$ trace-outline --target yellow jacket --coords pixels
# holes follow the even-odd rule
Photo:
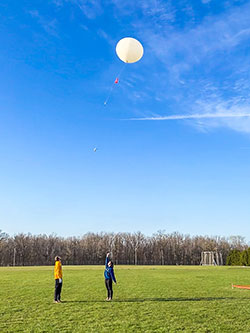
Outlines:
[[[55,263],[54,272],[54,279],[62,279],[62,266],[60,261],[56,261]]]

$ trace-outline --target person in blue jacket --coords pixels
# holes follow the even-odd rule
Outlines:
[[[106,259],[105,262],[105,269],[104,274],[105,280],[105,284],[107,291],[107,296],[106,301],[111,301],[113,296],[112,282],[113,280],[116,285],[116,279],[114,274],[113,263],[109,258],[110,253],[107,253]]]

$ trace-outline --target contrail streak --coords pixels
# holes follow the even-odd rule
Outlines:
[[[250,113],[205,113],[203,114],[199,114],[179,115],[174,115],[159,117],[154,117],[136,118],[132,118],[128,120],[173,120],[192,119],[199,119],[218,118],[235,118],[250,117]]]

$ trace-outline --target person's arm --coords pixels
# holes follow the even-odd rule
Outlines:
[[[105,267],[108,268],[109,257],[109,253],[108,252],[106,258],[105,263]]]
[[[59,263],[57,260],[55,263],[54,273],[54,277],[55,279],[59,279]]]
[[[111,268],[110,271],[111,276],[113,281],[114,281],[115,284],[116,282],[116,278],[115,277],[113,268]]]
[[[59,267],[58,265],[59,275],[59,280],[63,280],[62,279],[62,265],[60,261],[59,262]],[[61,283],[62,281],[59,282]]]

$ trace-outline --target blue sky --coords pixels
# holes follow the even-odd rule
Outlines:
[[[89,231],[141,231],[148,235],[158,230],[177,231],[194,235],[242,235],[250,242],[249,220],[250,184],[250,61],[250,1],[199,0],[164,1],[78,0],[20,1],[0,1],[0,164],[1,168],[0,179],[0,228],[11,235],[19,232],[44,233],[56,233],[63,236],[80,235]],[[123,66],[114,51],[118,40],[128,36],[139,39],[144,47],[144,56],[138,63],[126,65],[105,107],[104,102],[115,79]]]

